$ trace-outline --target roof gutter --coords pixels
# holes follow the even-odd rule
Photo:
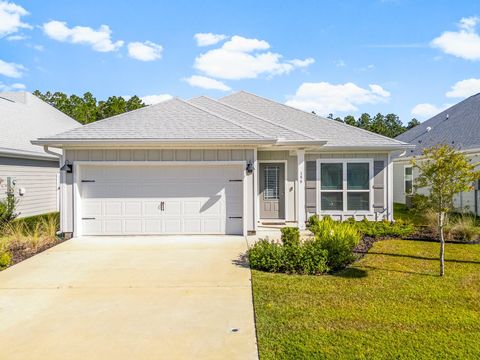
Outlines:
[[[38,160],[54,160],[58,158],[58,154],[54,157],[44,154],[29,151],[12,149],[0,148],[0,156],[15,158],[33,159]],[[51,154],[50,151],[49,154]]]

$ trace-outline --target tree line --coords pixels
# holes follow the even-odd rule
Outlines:
[[[133,96],[127,99],[121,96],[111,96],[106,100],[98,100],[89,92],[84,93],[82,97],[74,94],[69,96],[62,92],[53,92],[48,91],[42,94],[38,89],[32,93],[54,107],[76,120],[82,124],[87,124],[109,117],[120,114],[146,106],[144,102],[137,96]]]
[[[98,100],[89,92],[84,93],[82,97],[74,94],[69,96],[62,92],[53,92],[48,91],[44,93],[36,90],[33,94],[54,107],[76,120],[82,124],[86,124],[143,107],[147,105],[137,96],[133,96],[127,99],[121,96],[111,96],[106,100]],[[392,113],[385,115],[379,113],[372,117],[368,113],[364,113],[356,119],[353,115],[348,115],[343,118],[338,117],[334,118],[332,113],[328,117],[329,119],[341,122],[392,138],[397,136],[420,123],[417,119],[413,118],[405,127],[397,115]]]
[[[397,114],[390,113],[386,115],[379,113],[372,117],[369,113],[364,113],[356,119],[353,115],[348,115],[343,118],[338,117],[334,118],[332,113],[327,118],[364,129],[378,134],[393,138],[414,127],[421,123],[415,118],[411,119],[405,127]]]

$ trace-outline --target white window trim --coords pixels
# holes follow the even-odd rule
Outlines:
[[[412,195],[413,193],[413,166],[411,165],[404,165],[403,170],[403,191],[404,195]],[[406,176],[405,172],[406,168],[412,168],[412,173],[411,177],[412,185],[412,191],[411,193],[407,193],[406,190]]]
[[[374,181],[374,158],[338,158],[336,159],[317,159],[317,178],[316,195],[317,201],[316,212],[320,215],[373,215],[374,213],[373,209],[374,193],[373,189]],[[327,211],[321,210],[321,163],[342,163],[343,167],[343,182],[342,190],[323,190],[323,192],[343,192],[343,210],[331,210]],[[347,163],[369,163],[369,190],[347,190]],[[347,192],[365,192],[369,191],[369,210],[347,210]]]

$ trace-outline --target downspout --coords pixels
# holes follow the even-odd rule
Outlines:
[[[60,221],[60,229],[59,234],[63,234],[66,227],[64,223],[65,221],[64,211],[65,207],[64,201],[65,197],[65,190],[66,178],[66,174],[62,174],[61,170],[60,173],[60,184],[59,195],[60,199],[59,199]],[[43,148],[45,153],[52,155],[58,158],[59,160],[59,166],[60,168],[60,163],[63,159],[63,155],[54,152],[49,149],[48,145],[44,145]]]

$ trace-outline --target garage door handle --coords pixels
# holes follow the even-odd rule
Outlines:
[[[97,218],[93,217],[82,217],[82,220],[94,220]]]
[[[240,216],[230,216],[229,219],[241,219],[244,217]]]

